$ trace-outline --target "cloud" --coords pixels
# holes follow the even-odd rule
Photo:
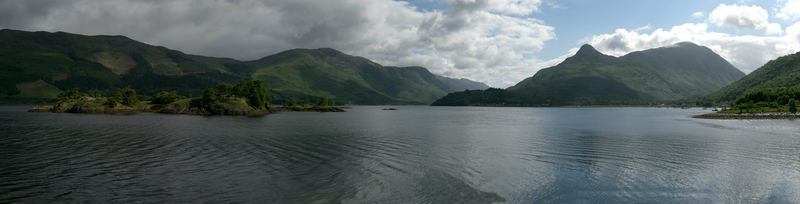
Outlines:
[[[604,53],[616,56],[620,56],[630,52],[671,45],[679,42],[688,41],[708,47],[730,62],[745,73],[751,72],[768,61],[784,55],[791,54],[800,50],[800,21],[787,28],[785,36],[769,36],[733,35],[709,31],[707,25],[703,23],[696,24],[690,23],[675,26],[668,30],[657,29],[650,33],[640,33],[636,31],[623,29],[617,29],[614,33],[597,35],[593,36],[588,42]]]
[[[783,3],[781,7],[778,10],[776,17],[785,20],[792,20],[797,19],[800,15],[800,0],[779,0],[779,4]]]
[[[653,27],[649,24],[647,24],[647,25],[635,28],[632,30],[639,32],[649,30],[653,29],[651,28]]]
[[[344,0],[330,1],[308,0],[238,0],[216,1],[175,0],[167,1],[137,0],[98,0],[52,1],[0,0],[0,28],[31,30],[62,31],[93,35],[102,34],[125,35],[137,40],[180,50],[188,53],[251,60],[293,48],[309,48],[330,47],[347,53],[366,57],[384,65],[407,66],[425,66],[435,73],[487,82],[494,86],[508,86],[534,73],[527,66],[545,62],[530,56],[542,49],[546,41],[555,39],[554,28],[537,19],[525,17],[539,10],[542,0],[449,0],[450,7],[445,10],[421,11],[406,2],[386,0]]]
[[[543,5],[544,4],[549,7],[551,8],[558,9],[566,8],[560,4],[557,3],[551,0],[547,0],[549,1],[543,1]]]
[[[695,12],[691,14],[691,17],[696,18],[702,18],[704,17],[704,13],[702,12],[701,12],[697,11],[699,12]]]
[[[495,0],[491,2],[490,11],[500,12],[506,14],[522,16],[531,14],[531,13],[539,11],[539,7],[543,2],[540,0]]]
[[[709,21],[717,26],[738,29],[742,29],[760,31],[769,34],[781,34],[782,32],[780,24],[768,22],[768,12],[764,9],[758,6],[746,6],[721,4],[712,11],[709,15]]]

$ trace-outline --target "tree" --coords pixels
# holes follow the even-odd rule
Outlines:
[[[163,91],[165,92],[160,92],[156,94],[152,101],[153,104],[169,104],[184,98],[183,96],[179,95],[174,91],[170,92],[167,92]]]
[[[136,91],[134,89],[130,88],[125,88],[121,89],[117,89],[121,91],[121,95],[122,95],[121,99],[122,104],[128,106],[132,106],[138,103],[139,101],[136,95]]]
[[[228,84],[222,83],[217,85],[216,84],[216,89],[224,96],[234,95],[232,92],[234,87]]]
[[[120,103],[116,98],[112,97],[108,97],[106,101],[102,104],[108,107],[113,107],[111,108],[118,106]]]
[[[327,106],[328,104],[328,99],[325,97],[321,97],[318,102],[317,105],[318,106]]]
[[[233,87],[233,91],[235,94],[245,98],[249,106],[253,107],[255,109],[260,109],[269,108],[270,106],[271,97],[268,92],[263,82],[259,80],[252,80],[250,81],[244,81],[240,83]]]
[[[244,89],[245,84],[244,82],[240,82],[240,83],[236,85],[232,88],[231,93],[233,95],[244,97],[245,93],[245,87]]]
[[[776,102],[780,105],[784,105],[788,104],[788,103],[790,99],[788,95],[789,94],[783,94],[778,97]]]
[[[288,101],[287,105],[288,107],[292,107],[297,106],[297,104],[295,100],[293,99],[295,98],[289,98]]]
[[[213,88],[209,88],[204,91],[203,94],[202,99],[201,97],[202,106],[207,108],[218,102],[219,100],[218,95],[219,97],[219,92],[217,89]]]
[[[129,88],[125,88],[119,89],[120,88],[116,89],[112,96],[108,98],[104,104],[105,105],[111,107],[115,107],[120,104],[128,106],[133,106],[139,103],[139,101],[136,95],[136,91],[133,89]]]
[[[101,96],[101,92],[99,90],[95,90],[91,92],[91,96],[96,98]]]
[[[56,106],[71,106],[84,103],[86,102],[83,99],[83,93],[82,93],[76,88],[72,88],[74,89],[65,90],[58,94],[58,100]]]
[[[72,101],[80,99],[84,95],[76,88],[72,88],[74,89],[65,90],[58,94],[59,103]]]
[[[795,100],[793,99],[791,99],[788,103],[788,108],[789,112],[793,113],[797,113],[797,109]]]

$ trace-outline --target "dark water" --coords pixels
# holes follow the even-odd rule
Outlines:
[[[379,107],[357,107],[345,113],[284,113],[260,117],[216,117],[150,114],[124,115],[101,115],[25,113],[26,107],[0,107],[0,203],[17,202],[184,202],[359,203],[485,203],[493,202],[526,203],[653,203],[736,203],[743,202],[800,203],[800,121],[778,120],[727,121],[691,119],[690,115],[706,112],[698,109],[612,108],[497,108],[401,107],[395,111],[384,111]]]

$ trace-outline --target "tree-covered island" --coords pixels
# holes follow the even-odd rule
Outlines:
[[[97,91],[85,93],[76,88],[67,90],[58,94],[58,101],[53,105],[36,106],[29,112],[56,112],[79,113],[123,113],[150,112],[180,114],[218,115],[260,115],[285,111],[324,112],[344,112],[342,108],[335,105],[334,101],[321,97],[317,103],[299,105],[293,100],[282,106],[274,106],[270,103],[272,99],[263,82],[259,80],[252,80],[248,81],[242,81],[235,85],[219,84],[214,88],[207,88],[200,97],[183,96],[174,91],[164,91],[151,96],[138,96],[135,89],[127,88],[116,89],[111,95],[104,95]]]

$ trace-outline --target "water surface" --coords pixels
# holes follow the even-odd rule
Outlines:
[[[384,106],[358,106],[343,113],[283,113],[259,117],[230,117],[150,114],[106,115],[37,113],[23,112],[30,107],[0,106],[0,202],[192,202],[353,203],[483,203],[498,202],[521,203],[630,203],[762,202],[783,203],[800,203],[800,120],[715,120],[693,119],[688,116],[709,112],[698,109],[616,108],[509,108],[398,106],[396,111],[383,111]]]

